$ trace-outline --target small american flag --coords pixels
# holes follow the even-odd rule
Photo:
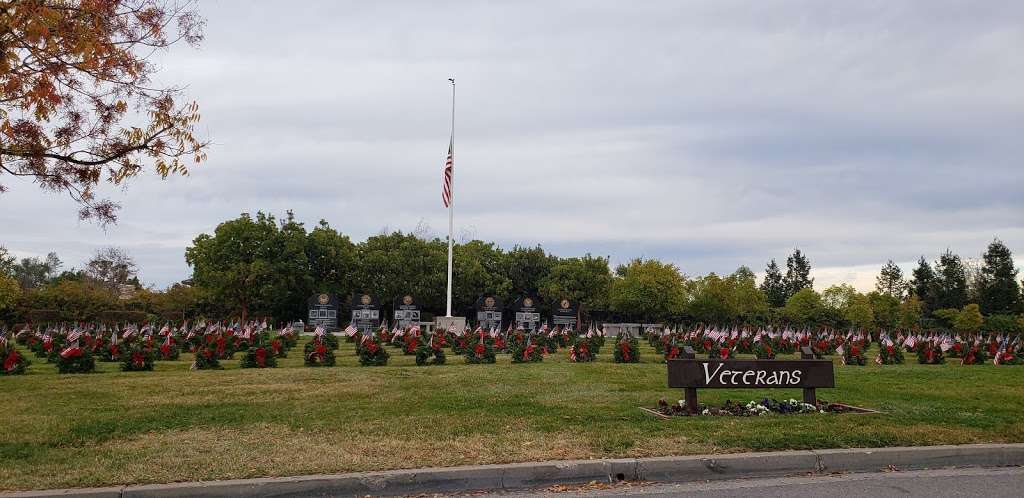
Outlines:
[[[446,208],[450,207],[452,198],[452,185],[454,161],[453,154],[453,144],[450,143],[449,149],[443,172],[443,188],[442,197],[443,203]]]

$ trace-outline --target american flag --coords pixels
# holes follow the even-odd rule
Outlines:
[[[454,161],[453,154],[453,144],[450,144],[448,153],[443,172],[443,189],[442,196],[444,207],[450,207],[452,198],[452,185]]]

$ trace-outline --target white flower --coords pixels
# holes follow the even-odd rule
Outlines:
[[[710,410],[706,408],[700,413],[703,415],[710,415]]]

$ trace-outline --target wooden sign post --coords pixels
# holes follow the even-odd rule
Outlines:
[[[691,348],[686,348],[681,359],[668,360],[668,386],[674,388],[683,388],[685,393],[685,404],[688,412],[694,413],[698,410],[697,389],[802,388],[804,403],[816,404],[816,388],[834,388],[834,373],[832,360],[815,360],[809,351],[803,351],[802,359],[798,360],[695,359]]]

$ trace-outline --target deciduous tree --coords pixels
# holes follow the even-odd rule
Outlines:
[[[117,204],[96,198],[95,189],[102,180],[120,186],[150,165],[160,177],[188,173],[188,164],[204,161],[206,143],[193,136],[193,128],[200,118],[196,103],[181,103],[181,91],[175,87],[159,87],[153,80],[158,67],[148,59],[154,52],[167,48],[180,40],[196,46],[202,38],[202,22],[191,1],[127,0],[81,1],[63,0],[0,1],[0,180],[6,175],[31,178],[44,189],[65,192],[81,205],[80,218],[95,218],[102,223],[115,221]],[[0,184],[0,193],[9,187],[9,183]]]

